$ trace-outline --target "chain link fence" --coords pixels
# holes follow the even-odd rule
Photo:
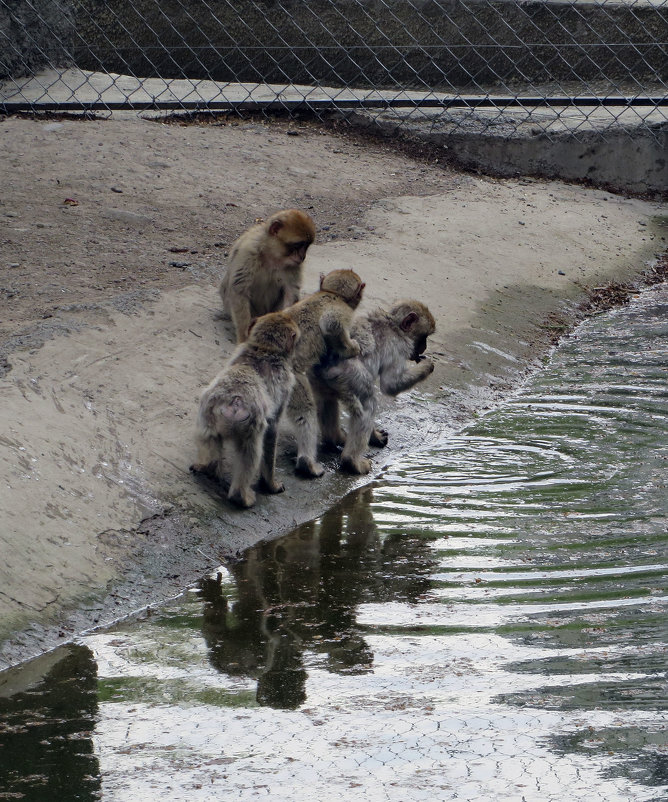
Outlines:
[[[573,2],[486,0],[239,0],[0,0],[0,111],[225,110],[306,110],[320,114],[333,110],[394,127],[429,126],[455,132],[486,131],[509,136],[528,125],[531,133],[553,134],[629,129],[653,132],[668,118],[666,83],[668,27],[668,0],[609,0]]]

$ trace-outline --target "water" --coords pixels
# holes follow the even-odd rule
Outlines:
[[[251,800],[375,800],[649,801],[668,800],[666,567],[668,563],[666,464],[668,289],[659,287],[642,295],[631,306],[587,322],[522,393],[437,449],[407,458],[372,486],[350,496],[323,517],[276,541],[258,545],[155,614],[92,636],[18,671],[0,675],[0,797],[36,800]]]

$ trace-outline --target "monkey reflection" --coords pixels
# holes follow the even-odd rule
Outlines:
[[[97,666],[92,652],[85,646],[69,645],[37,658],[29,663],[3,672],[0,686],[0,799],[59,800],[74,799],[89,802],[100,799],[101,790],[100,767],[93,741],[99,704],[98,695]]]
[[[247,551],[242,559],[229,566],[237,585],[238,599],[231,604],[222,591],[220,578],[204,580],[201,585],[204,604],[203,633],[210,651],[210,661],[219,671],[235,676],[249,676],[257,679],[257,702],[275,708],[294,709],[306,700],[305,652],[324,654],[327,668],[334,673],[362,673],[370,670],[374,656],[356,619],[358,605],[388,599],[417,600],[429,586],[430,560],[421,541],[400,532],[381,541],[372,512],[373,491],[369,488],[350,495],[318,521],[306,524],[284,538],[259,544]]]

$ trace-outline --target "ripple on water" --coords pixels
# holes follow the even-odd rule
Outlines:
[[[63,676],[79,692],[78,676],[97,676],[96,694],[72,697],[70,718],[79,710],[79,729],[45,689],[54,687],[54,670],[25,694],[4,701],[0,747],[18,727],[27,746],[0,778],[10,790],[30,788],[33,799],[92,799],[99,786],[108,800],[255,798],[294,800],[546,800],[658,801],[668,794],[666,571],[666,419],[668,411],[666,380],[667,290],[658,287],[626,308],[589,321],[556,352],[550,366],[512,399],[436,449],[404,459],[380,480],[284,538],[258,545],[170,605],[143,620],[84,638],[77,651],[76,672]],[[39,770],[26,757],[35,743],[42,744]],[[78,733],[66,762],[61,748],[74,728]],[[66,777],[93,777],[73,792]],[[42,721],[61,721],[43,738]],[[62,785],[71,796],[52,795]]]

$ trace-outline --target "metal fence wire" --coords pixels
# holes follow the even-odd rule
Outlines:
[[[668,0],[402,0],[60,0],[0,0],[0,112],[137,109],[306,109],[321,114],[332,109],[363,115],[370,120],[395,126],[432,125],[454,130],[487,130],[510,135],[526,123],[547,135],[581,130],[604,132],[625,127],[651,131],[667,122]]]

